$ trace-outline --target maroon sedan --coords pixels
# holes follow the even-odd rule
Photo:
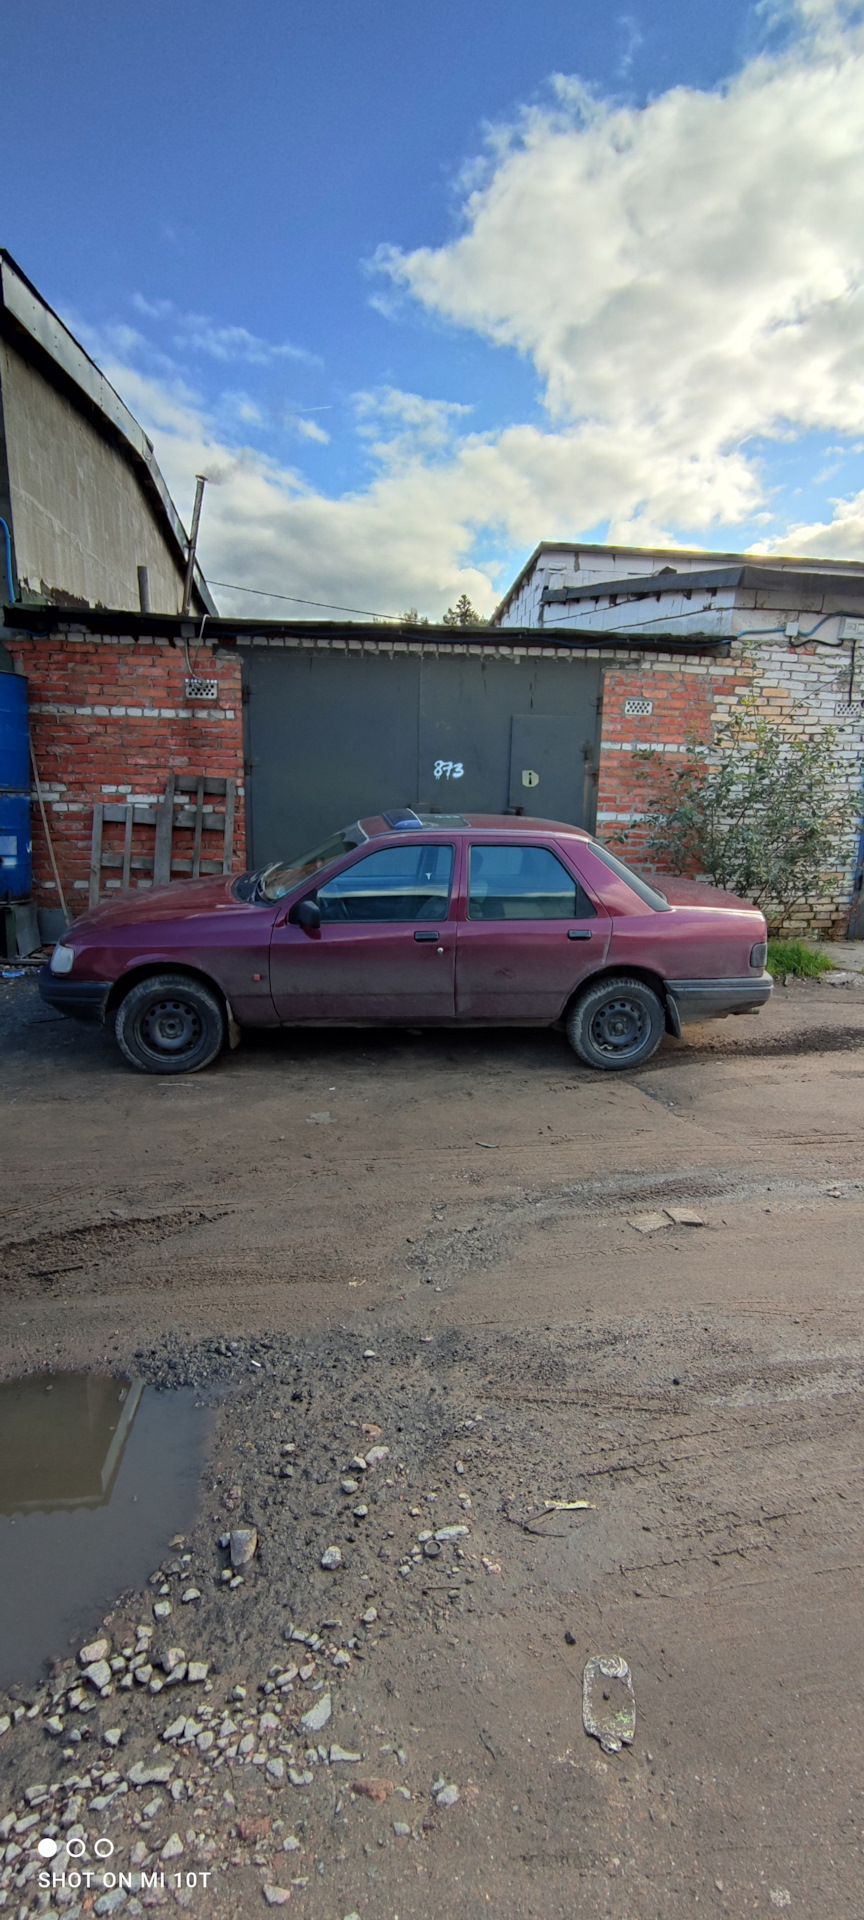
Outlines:
[[[202,1069],[245,1027],[378,1024],[562,1026],[580,1059],[597,1069],[632,1069],[651,1058],[665,1031],[679,1036],[682,1022],[756,1010],[770,997],[765,918],[755,907],[707,885],[677,879],[655,889],[584,830],[534,818],[429,814],[402,809],[357,822],[310,852],[242,876],[205,879],[121,895],[71,925],[39,978],[42,998],[61,1012],[94,1022],[112,1021],[120,1048],[131,1064],[144,1071],[177,1073]]]

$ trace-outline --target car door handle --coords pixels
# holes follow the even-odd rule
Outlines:
[[[590,929],[569,929],[567,938],[571,940],[588,940],[593,936]]]
[[[425,929],[415,931],[414,936],[414,940],[418,942],[437,942],[440,936],[438,930],[430,930]]]

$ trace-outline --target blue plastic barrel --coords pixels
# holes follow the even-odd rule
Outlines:
[[[27,692],[29,687],[26,678],[9,672],[0,672],[0,899],[8,896],[15,900],[28,898],[32,889],[32,845],[30,819],[30,771]]]

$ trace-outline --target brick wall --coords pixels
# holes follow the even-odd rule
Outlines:
[[[685,754],[690,733],[707,743],[715,723],[724,720],[741,695],[752,694],[761,713],[799,735],[814,736],[829,726],[834,730],[838,796],[851,804],[852,818],[860,818],[864,764],[864,688],[860,669],[853,689],[849,688],[849,652],[764,644],[750,650],[739,642],[724,661],[673,661],[648,657],[606,670],[604,681],[602,739],[598,791],[597,833],[614,845],[617,833],[627,830],[626,855],[637,860],[648,836],[640,829],[640,814],[645,804],[645,787],[637,777],[636,751],[647,747],[668,755]],[[830,892],[802,902],[789,916],[789,932],[843,938],[848,925],[857,836],[850,833],[847,865]],[[627,703],[651,701],[651,714],[627,712]]]
[[[82,912],[87,906],[93,806],[100,801],[155,803],[163,794],[168,773],[232,777],[238,782],[233,866],[241,870],[245,861],[241,664],[235,649],[193,648],[195,674],[218,679],[218,700],[186,706],[184,650],[165,639],[92,634],[72,628],[46,637],[11,637],[5,642],[29,683],[31,727],[60,872],[71,911]],[[644,789],[636,777],[635,751],[646,746],[670,756],[685,753],[690,733],[708,742],[714,724],[744,692],[754,693],[763,712],[804,733],[831,725],[837,732],[838,789],[860,806],[864,745],[864,648],[850,702],[848,652],[761,644],[752,651],[738,641],[723,660],[646,653],[604,662],[602,742],[598,783],[597,832],[609,841],[622,829],[632,830],[626,851],[639,857]],[[853,869],[851,839],[849,865],[830,897],[804,902],[793,918],[795,930],[843,934],[848,919]],[[34,894],[40,907],[59,904],[34,796]],[[137,828],[132,852],[152,853],[153,829]],[[103,893],[120,883],[103,874]],[[297,638],[292,644],[338,644]],[[584,657],[599,658],[598,650],[588,647]],[[285,635],[267,644],[286,646]],[[511,655],[502,636],[501,655]],[[407,643],[390,641],[394,652]]]
[[[676,756],[687,752],[688,736],[695,734],[701,741],[709,740],[718,702],[728,703],[751,688],[747,662],[673,661],[646,657],[620,668],[608,669],[604,674],[601,753],[598,788],[597,833],[613,842],[615,834],[627,829],[627,852],[638,858],[648,834],[640,830],[639,816],[645,805],[645,785],[638,777],[636,753],[645,749]],[[626,712],[629,703],[651,703],[651,713]]]
[[[93,808],[97,802],[156,801],[163,795],[169,773],[235,778],[239,782],[234,841],[234,870],[242,870],[245,862],[241,669],[234,651],[192,647],[194,673],[218,680],[218,700],[189,706],[184,695],[187,666],[183,648],[162,640],[63,632],[47,637],[17,637],[6,640],[17,669],[28,677],[31,733],[59,871],[71,913],[87,909]],[[41,908],[59,905],[34,791],[32,810],[35,898]],[[132,853],[153,853],[153,830],[136,827]],[[111,877],[103,874],[102,893],[111,890]],[[205,835],[203,852],[212,852]],[[150,884],[133,877],[133,885]]]

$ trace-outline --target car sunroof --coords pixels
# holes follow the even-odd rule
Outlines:
[[[423,812],[419,813],[408,807],[384,812],[382,818],[392,830],[407,830],[417,828],[466,828],[468,823],[462,815],[456,814]]]
[[[384,820],[391,829],[413,828],[422,824],[418,815],[412,810],[407,807],[384,812],[382,816]]]

